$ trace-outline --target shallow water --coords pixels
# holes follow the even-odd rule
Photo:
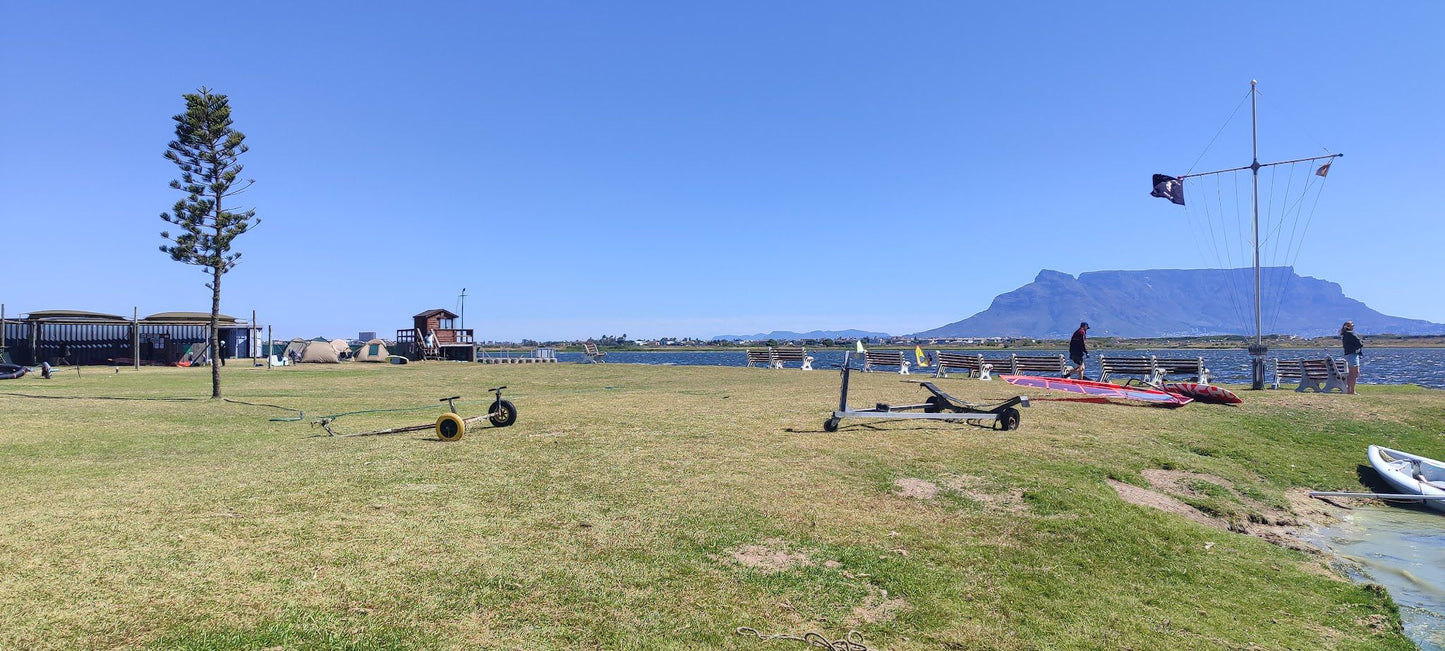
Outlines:
[[[1355,564],[1356,579],[1375,582],[1385,587],[1400,609],[1406,633],[1420,648],[1431,651],[1445,651],[1445,515],[1417,508],[1365,506],[1351,510],[1345,521],[1322,532],[1327,545],[1339,555]]]
[[[1359,382],[1365,384],[1418,384],[1426,387],[1445,389],[1445,348],[1368,348],[1365,353]],[[1122,356],[1202,357],[1218,383],[1233,384],[1247,384],[1251,382],[1251,358],[1244,350],[1187,350],[1157,349],[1130,351],[1104,351]],[[659,351],[653,352],[613,351],[607,352],[606,361],[614,363],[708,366],[746,366],[746,354],[741,350],[724,351]],[[1306,358],[1319,358],[1327,354],[1339,356],[1342,351],[1323,349],[1288,349],[1270,352],[1270,356],[1283,359]],[[822,370],[842,362],[843,350],[810,351],[815,358],[814,368]],[[1006,356],[1009,351],[994,348],[966,350],[971,353],[982,353],[987,357]],[[1086,374],[1097,378],[1097,351],[1086,363]],[[559,361],[580,362],[585,360],[581,353],[558,353]],[[1037,355],[1058,353],[1063,351],[1032,351],[1020,351],[1021,355]],[[934,352],[936,347],[927,347],[926,352]],[[945,346],[944,350],[961,350]]]

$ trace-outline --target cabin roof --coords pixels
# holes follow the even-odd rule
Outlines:
[[[437,308],[425,311],[414,316],[414,318],[428,318],[439,315],[445,318],[458,318],[458,315],[442,308]]]

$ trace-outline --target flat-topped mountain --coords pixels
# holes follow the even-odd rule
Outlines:
[[[1085,272],[1076,277],[1052,270],[1042,270],[1032,283],[996,297],[988,309],[960,321],[915,334],[919,337],[970,337],[1019,336],[1047,338],[1067,338],[1083,320],[1091,323],[1090,336],[1157,337],[1255,333],[1253,268]],[[1336,334],[1344,320],[1352,320],[1361,334],[1445,335],[1445,324],[1385,315],[1346,295],[1338,283],[1296,275],[1291,267],[1269,267],[1261,270],[1264,333],[1321,336]]]

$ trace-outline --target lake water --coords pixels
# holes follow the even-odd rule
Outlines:
[[[1366,348],[1359,382],[1363,384],[1413,384],[1445,390],[1445,348]],[[1247,384],[1251,382],[1251,358],[1245,350],[1157,349],[1153,350],[1101,351],[1108,355],[1130,356],[1153,355],[1164,357],[1202,357],[1218,383]],[[608,351],[606,362],[617,363],[703,366],[746,366],[746,355],[742,350],[689,352],[658,351],[654,352]],[[1339,356],[1342,351],[1322,349],[1283,349],[1270,352],[1270,356],[1283,359],[1319,358],[1327,354]],[[814,368],[822,370],[842,362],[843,350],[823,350],[810,352],[815,358]],[[943,349],[953,352],[983,353],[986,357],[1007,356],[1006,352],[993,348],[989,349]],[[559,361],[580,363],[585,359],[581,353],[558,353]],[[1097,355],[1095,351],[1086,368],[1086,373],[1097,378]],[[1067,351],[1031,350],[1018,353],[1022,355],[1035,355],[1059,353]],[[929,347],[926,352],[939,350]]]
[[[1365,506],[1352,510],[1346,521],[1323,532],[1327,543],[1336,553],[1355,564],[1355,578],[1379,583],[1385,587],[1400,609],[1406,633],[1420,647],[1428,651],[1445,651],[1445,516],[1419,508]]]

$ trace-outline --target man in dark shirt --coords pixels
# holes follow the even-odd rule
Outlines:
[[[1062,374],[1066,378],[1072,375],[1081,380],[1084,379],[1085,358],[1088,353],[1085,338],[1090,325],[1086,322],[1081,322],[1080,326],[1072,335],[1069,347],[1069,358],[1073,365]]]

